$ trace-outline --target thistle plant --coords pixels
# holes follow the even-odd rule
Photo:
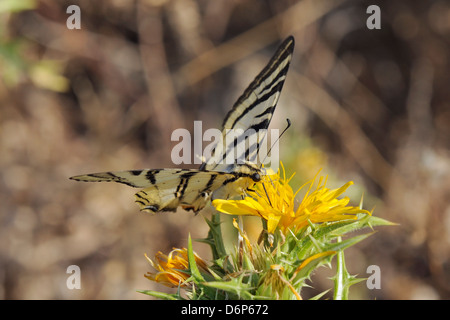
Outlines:
[[[206,262],[194,252],[192,241],[189,235],[187,248],[175,249],[166,256],[159,251],[154,260],[148,259],[155,270],[144,275],[149,279],[177,289],[176,293],[170,294],[146,290],[141,292],[158,298],[175,300],[182,299],[202,300],[243,299],[247,300],[266,299],[302,300],[302,288],[309,286],[307,281],[319,266],[331,264],[335,259],[336,267],[333,292],[333,299],[348,299],[349,287],[365,279],[349,275],[345,265],[344,250],[358,243],[373,234],[373,227],[393,224],[385,220],[374,216],[371,212],[362,208],[362,200],[359,206],[351,206],[349,197],[340,197],[353,183],[349,182],[338,188],[332,190],[326,187],[327,179],[317,175],[294,192],[290,184],[292,177],[286,179],[284,166],[276,173],[266,175],[248,191],[241,200],[214,200],[212,204],[216,210],[210,219],[205,219],[209,227],[207,238],[196,240],[210,245],[213,261]],[[227,251],[224,241],[221,217],[222,213],[235,216],[232,223],[239,233],[235,247]],[[263,222],[258,242],[251,242],[238,217],[248,215],[260,217]],[[351,232],[363,229],[370,231],[350,236]],[[320,299],[328,290],[313,298]],[[304,194],[302,199],[297,199],[301,190]]]

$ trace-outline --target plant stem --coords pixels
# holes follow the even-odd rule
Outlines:
[[[346,284],[346,279],[347,271],[346,273],[345,263],[344,252],[343,250],[339,250],[337,254],[337,266],[336,275],[334,279],[334,290],[333,299],[336,300],[347,300],[348,298],[348,292]],[[337,237],[337,242],[341,242],[341,237]]]

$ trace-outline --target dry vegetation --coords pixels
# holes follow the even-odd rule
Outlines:
[[[194,120],[204,120],[204,128],[217,127],[234,101],[265,63],[285,36],[292,34],[296,40],[295,55],[272,126],[281,129],[287,116],[294,126],[281,141],[281,158],[290,172],[297,171],[299,181],[309,178],[322,166],[332,181],[354,180],[357,187],[351,197],[358,201],[364,190],[366,209],[375,206],[375,214],[400,225],[383,229],[348,253],[350,271],[365,277],[367,265],[379,265],[382,273],[382,289],[369,291],[362,283],[354,293],[354,298],[385,299],[450,299],[450,89],[450,4],[445,1],[299,1],[220,0],[60,1],[24,1],[31,9],[20,11],[0,10],[0,299],[148,299],[134,290],[156,288],[142,276],[149,267],[144,256],[186,245],[188,231],[195,238],[204,237],[208,229],[201,216],[183,212],[153,216],[139,213],[133,202],[134,190],[121,185],[76,183],[67,178],[73,175],[99,171],[171,167],[171,132],[177,128],[192,128]],[[80,266],[82,273],[82,290],[67,290],[66,285],[66,268],[73,264]],[[382,30],[368,30],[366,9],[369,4],[378,4],[382,11]],[[75,3],[81,7],[81,30],[66,29],[66,7]],[[328,287],[318,276],[314,285],[316,290]],[[196,244],[196,251],[208,250],[203,244]]]

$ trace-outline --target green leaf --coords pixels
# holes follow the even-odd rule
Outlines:
[[[367,220],[367,224],[372,227],[375,226],[395,226],[399,225],[399,224],[392,222],[389,221],[379,217],[368,215],[368,216],[361,219],[362,220]]]
[[[242,282],[243,277],[238,278],[233,278],[229,281],[216,281],[212,282],[204,283],[204,285],[224,291],[229,293],[230,295],[227,299],[233,299],[254,300],[266,300],[270,298],[268,297],[258,295],[254,295],[250,292],[256,288],[250,284],[244,283]]]
[[[158,298],[166,300],[185,300],[180,295],[176,294],[168,294],[166,293],[149,290],[137,290],[137,292],[148,295]]]
[[[308,300],[318,300],[323,296],[331,290],[329,289],[325,290],[324,292],[320,293],[313,297]]]
[[[318,254],[318,256],[310,261],[304,266],[299,270],[295,270],[293,274],[289,277],[295,277],[291,281],[292,285],[297,289],[303,285],[303,281],[305,281],[318,266],[330,261],[335,252],[331,251],[329,253],[325,252],[321,254]],[[300,262],[299,266],[302,264]],[[297,272],[297,274],[294,273]]]
[[[323,251],[338,251],[343,250],[347,248],[356,244],[372,235],[372,234],[376,232],[372,232],[366,234],[358,235],[354,237],[344,240],[332,243],[327,244],[323,249],[325,250]]]
[[[204,282],[205,280],[199,270],[195,260],[195,256],[193,251],[192,242],[190,234],[189,233],[188,240],[188,257],[189,267],[191,274],[191,275],[196,283]]]
[[[203,239],[196,239],[196,241],[205,243],[210,245],[213,256],[213,260],[225,259],[223,258],[227,255],[223,241],[221,228],[220,215],[218,212],[213,212],[211,220],[205,219],[210,229],[208,233],[207,238]]]
[[[392,226],[397,224],[388,221],[384,219],[366,214],[359,214],[357,220],[348,220],[326,224],[321,225],[314,234],[315,237],[318,238],[329,235],[335,236],[333,237],[342,236],[347,233],[359,230],[365,228],[372,228],[376,226]]]

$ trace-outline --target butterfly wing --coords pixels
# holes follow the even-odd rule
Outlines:
[[[294,39],[291,35],[280,45],[277,51],[267,65],[257,76],[239,98],[227,115],[223,123],[222,130],[222,141],[216,145],[209,159],[201,165],[201,169],[230,172],[235,169],[235,165],[227,160],[231,154],[233,163],[238,159],[256,164],[256,160],[260,144],[264,139],[283,86],[293,53],[294,45]],[[243,133],[239,135],[237,130]]]
[[[91,182],[106,182],[111,181],[125,184],[130,186],[144,189],[135,194],[135,201],[139,205],[141,210],[153,213],[159,211],[175,211],[180,206],[187,210],[193,210],[195,213],[204,208],[211,197],[216,190],[221,189],[221,196],[226,198],[234,196],[234,191],[239,189],[244,190],[253,182],[249,175],[245,175],[233,173],[225,173],[213,171],[205,171],[185,169],[156,169],[152,170],[147,169],[141,170],[96,173],[71,177],[72,180]]]
[[[78,181],[89,182],[109,182],[111,181],[125,184],[132,187],[141,188],[147,187],[151,185],[156,183],[156,175],[158,175],[161,170],[173,170],[171,169],[159,169],[151,170],[146,169],[142,170],[132,170],[126,171],[108,172],[94,173],[70,177],[70,179]]]

